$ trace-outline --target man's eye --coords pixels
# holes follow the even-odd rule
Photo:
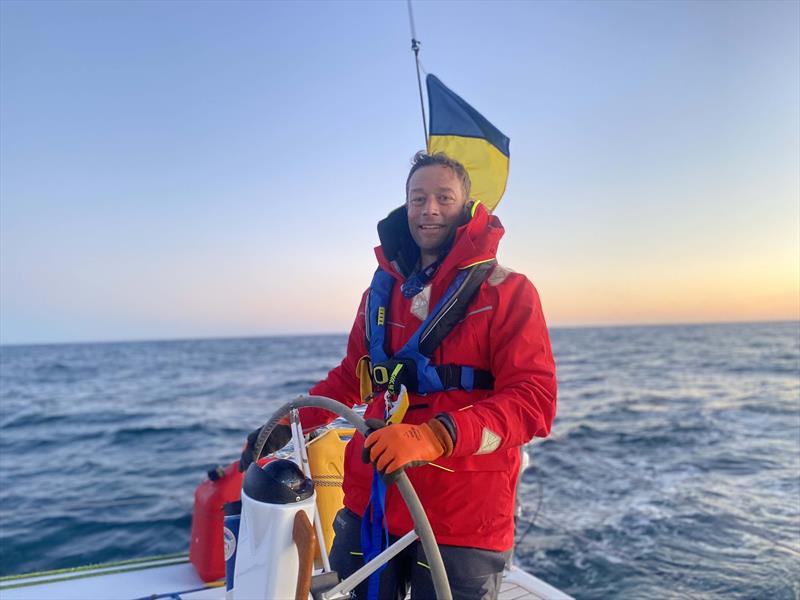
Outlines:
[[[422,197],[413,197],[411,201],[412,203],[416,204],[420,204],[424,203],[424,198]]]
[[[454,202],[455,201],[454,197],[450,196],[440,196],[439,201],[443,204],[450,204]]]

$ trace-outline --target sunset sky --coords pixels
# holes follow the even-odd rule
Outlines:
[[[0,4],[0,343],[23,343],[241,336],[348,331],[375,266],[376,222],[402,201],[411,156],[424,145],[406,2],[22,2],[3,0]],[[511,169],[506,194],[496,213],[507,228],[498,259],[535,282],[550,326],[800,319],[800,2],[543,2],[414,2],[422,63],[511,138]]]

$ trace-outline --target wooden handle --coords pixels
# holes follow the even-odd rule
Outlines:
[[[295,600],[308,600],[310,591],[314,557],[317,540],[315,531],[313,526],[304,510],[299,510],[296,514],[293,527],[293,539],[298,551],[299,562],[297,583]]]

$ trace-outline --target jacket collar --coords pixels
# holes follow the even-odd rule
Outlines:
[[[475,263],[495,258],[499,241],[505,231],[500,221],[496,216],[489,214],[485,207],[479,203],[469,221],[457,229],[451,246],[440,266],[436,278],[449,271],[467,267]],[[380,267],[401,281],[406,279],[413,271],[419,259],[419,249],[411,236],[407,219],[405,205],[401,205],[378,223],[378,232],[381,244],[374,249]]]

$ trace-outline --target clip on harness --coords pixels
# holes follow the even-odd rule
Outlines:
[[[373,382],[379,386],[383,386],[394,395],[402,382],[410,392],[425,394],[432,392],[460,389],[468,391],[475,389],[493,389],[494,379],[490,372],[467,366],[430,364],[430,357],[443,340],[465,316],[469,304],[497,262],[493,259],[470,266],[460,271],[437,304],[415,333],[397,353],[390,358],[385,351],[386,321],[394,277],[379,267],[374,275],[368,296],[365,314],[367,344],[372,365],[371,372]]]

